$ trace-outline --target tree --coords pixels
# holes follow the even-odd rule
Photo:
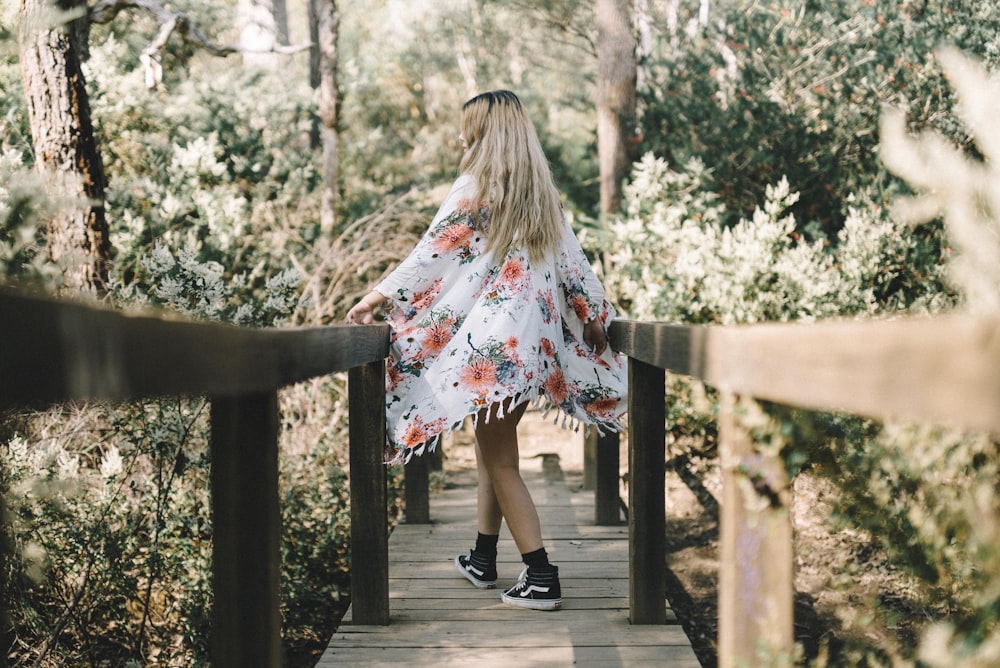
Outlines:
[[[100,290],[106,288],[111,247],[104,205],[105,175],[100,150],[95,138],[85,80],[80,64],[87,54],[88,23],[85,0],[63,0],[61,6],[73,20],[55,25],[46,25],[46,0],[21,0],[20,56],[37,169],[41,171],[68,177],[72,194],[77,201],[49,221],[47,232],[47,248],[52,261],[64,265],[66,286],[73,288]]]
[[[310,24],[311,39],[314,45],[311,50],[310,71],[311,85],[319,90],[319,139],[322,145],[323,159],[323,185],[321,191],[321,228],[327,235],[334,229],[339,177],[339,133],[340,95],[338,79],[338,41],[340,22],[340,14],[335,0],[309,0]]]
[[[238,9],[239,13],[240,43],[243,50],[243,64],[273,69],[280,67],[281,61],[275,47],[288,44],[288,18],[285,0],[239,0]]]
[[[600,210],[605,213],[617,211],[622,197],[622,184],[631,167],[636,104],[636,40],[632,26],[629,0],[597,0],[596,9],[598,71],[597,78],[597,126],[600,181]]]

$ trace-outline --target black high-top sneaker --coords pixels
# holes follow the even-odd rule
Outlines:
[[[502,601],[506,604],[538,610],[559,610],[562,604],[561,591],[558,575],[558,567],[550,565],[549,569],[534,569],[527,567],[523,570],[516,584],[502,593]]]
[[[474,549],[467,555],[460,555],[456,557],[454,562],[457,570],[476,587],[482,589],[496,589],[497,580],[496,561],[483,556]]]

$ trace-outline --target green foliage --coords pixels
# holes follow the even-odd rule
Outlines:
[[[903,115],[889,115],[882,129],[884,155],[892,168],[917,194],[889,209],[874,185],[887,179],[883,166],[853,171],[851,183],[860,188],[844,195],[837,235],[828,234],[821,218],[800,222],[793,213],[801,200],[785,179],[763,186],[764,199],[747,218],[725,210],[734,200],[717,173],[729,167],[714,161],[711,171],[696,157],[674,171],[665,160],[648,155],[636,165],[620,219],[610,222],[603,264],[609,289],[630,317],[691,323],[734,324],[773,320],[882,316],[910,312],[939,312],[960,307],[994,315],[1000,302],[997,275],[995,160],[998,148],[991,125],[997,98],[996,85],[987,74],[947,49],[939,57],[956,89],[959,100],[929,110],[923,118],[935,131],[917,141],[908,135]],[[842,622],[859,637],[877,638],[877,644],[844,642],[825,656],[830,665],[976,665],[994,665],[1000,602],[1000,554],[995,536],[1000,504],[996,491],[997,451],[994,438],[925,426],[876,424],[861,419],[765,405],[763,409],[743,406],[743,418],[752,424],[756,448],[779,455],[792,477],[804,469],[836,482],[838,496],[834,504],[836,528],[869,537],[870,552],[852,557],[848,570],[830,584],[858,590],[858,582],[872,569],[893,573],[902,584],[892,597],[878,591],[855,593],[856,608],[842,612]],[[714,407],[679,379],[668,402],[669,416],[694,425],[691,436],[673,435],[680,444],[715,438],[704,426],[713,418]],[[906,616],[926,618],[927,625],[911,629],[920,646],[891,631]],[[915,229],[909,223],[929,220],[931,224]]]
[[[578,2],[349,2],[342,8],[339,226],[337,239],[323,238],[317,217],[321,158],[314,146],[316,99],[307,85],[305,54],[277,73],[253,71],[172,42],[166,52],[163,90],[146,91],[138,57],[156,26],[140,14],[94,30],[86,76],[108,178],[107,208],[114,250],[112,304],[144,304],[252,326],[330,319],[367,288],[381,270],[406,252],[403,244],[430,214],[428,198],[402,194],[452,180],[459,155],[458,110],[463,100],[488,87],[517,89],[538,126],[569,211],[587,220],[595,209],[593,6]],[[979,293],[943,262],[953,255],[974,256],[981,232],[957,239],[940,221],[912,230],[890,214],[889,198],[969,175],[955,167],[899,181],[880,164],[880,102],[891,102],[903,111],[902,129],[932,126],[959,154],[998,160],[964,119],[941,75],[935,51],[945,39],[993,66],[1000,62],[996,3],[844,1],[710,3],[710,22],[698,24],[695,1],[650,4],[654,12],[678,7],[681,26],[654,15],[654,42],[640,110],[642,149],[618,220],[588,228],[585,240],[601,260],[609,293],[629,317],[706,324],[892,315],[990,304],[994,283]],[[11,580],[18,598],[12,609],[23,663],[62,665],[126,662],[189,666],[204,662],[209,590],[205,403],[179,400],[48,412],[23,419],[3,450],[19,549]],[[952,623],[929,631],[919,651],[929,666],[949,663],[941,656],[987,656],[998,613],[994,496],[988,493],[998,465],[988,440],[938,430],[879,426],[856,419],[769,407],[757,430],[758,443],[781,453],[788,471],[823,471],[843,485],[839,521],[872,537],[888,567],[914,573],[913,599],[936,597]],[[331,378],[283,389],[280,469],[283,522],[282,606],[287,643],[311,643],[331,627],[348,582],[344,379]],[[0,208],[0,275],[6,283],[56,285],[59,271],[44,260],[44,220],[60,204],[57,187],[28,174],[32,153],[12,33],[0,33]],[[716,405],[711,390],[672,378],[668,420],[671,454],[715,443]],[[201,25],[231,26],[232,3],[182,4]],[[855,626],[882,635],[893,611],[860,605]],[[889,644],[852,650],[871,664],[914,655]],[[398,509],[399,471],[390,471],[390,514]],[[980,273],[992,277],[1000,263],[986,263]],[[14,6],[6,3],[0,23],[7,25]],[[954,167],[953,153],[934,154]]]
[[[790,191],[786,179],[765,188],[765,202],[748,218],[726,226],[725,211],[715,190],[711,172],[694,159],[681,172],[672,171],[665,161],[647,154],[637,165],[625,194],[625,216],[609,224],[611,239],[604,256],[607,290],[632,318],[699,324],[730,324],[854,315],[870,315],[912,308],[938,308],[942,302],[940,254],[935,238],[894,223],[883,209],[855,197],[836,240],[828,238],[817,225],[801,232],[789,210],[800,196]]]
[[[7,496],[19,558],[12,566],[11,617],[19,640],[16,664],[37,658],[41,665],[110,661],[119,665],[143,655],[164,665],[177,665],[205,655],[209,623],[211,531],[208,503],[208,469],[204,402],[162,401],[115,407],[59,411],[32,420],[36,432],[12,439],[4,447]]]
[[[47,285],[57,283],[59,278],[57,269],[47,262],[43,247],[44,238],[39,228],[39,219],[56,208],[56,204],[45,194],[43,180],[38,176],[30,173],[24,168],[20,153],[9,150],[0,154],[0,283],[12,285],[18,284]]]
[[[728,212],[727,224],[750,216],[765,186],[787,177],[791,190],[802,195],[792,209],[800,226],[818,222],[828,234],[836,234],[846,216],[842,205],[853,193],[870,192],[876,205],[900,187],[888,177],[878,158],[878,115],[883,102],[902,107],[914,123],[934,125],[968,147],[968,137],[951,112],[953,104],[933,55],[942,42],[952,43],[995,64],[999,56],[996,37],[1000,24],[1000,11],[995,4],[966,0],[944,3],[843,0],[821,4],[779,0],[775,2],[713,3],[711,20],[704,26],[694,20],[671,34],[659,34],[646,89],[643,93],[642,148],[680,166],[695,157],[714,168],[717,191]]]

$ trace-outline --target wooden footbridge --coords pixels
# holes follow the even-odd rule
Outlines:
[[[466,553],[475,537],[475,471],[446,471],[449,488],[430,496],[430,523],[400,523],[389,538],[389,625],[358,624],[350,609],[317,667],[406,664],[414,666],[522,666],[555,665],[626,666],[651,665],[692,668],[701,666],[675,616],[666,608],[666,624],[633,625],[629,621],[628,528],[619,522],[600,525],[595,522],[595,492],[584,490],[581,471],[562,471],[557,454],[522,457],[522,472],[538,506],[548,553],[560,569],[564,606],[559,612],[543,612],[513,608],[500,602],[500,590],[477,590],[454,569],[454,556]],[[505,525],[498,552],[499,587],[512,584],[523,566]],[[555,427],[555,438],[572,438],[574,433]],[[522,424],[541,421],[540,415],[527,413]]]
[[[617,321],[610,328],[612,346],[629,357],[628,525],[618,526],[618,444],[596,443],[593,500],[542,477],[539,506],[553,513],[542,520],[566,589],[566,609],[555,613],[502,609],[492,593],[473,590],[451,571],[450,556],[469,547],[471,492],[460,487],[428,500],[426,470],[407,468],[407,521],[390,538],[385,514],[384,423],[384,370],[389,338],[387,325],[254,330],[147,315],[130,315],[0,290],[0,407],[87,399],[124,400],[166,395],[197,394],[211,397],[213,544],[212,664],[217,667],[281,666],[281,620],[279,611],[280,521],[277,481],[278,388],[316,376],[345,371],[349,376],[353,568],[351,616],[334,636],[324,662],[442,664],[494,658],[530,645],[541,663],[693,665],[691,651],[666,609],[664,565],[664,370],[700,378],[722,392],[719,422],[723,490],[720,541],[719,666],[791,665],[794,648],[792,628],[793,558],[789,480],[778,454],[756,448],[742,415],[753,398],[820,410],[842,410],[876,418],[899,417],[1000,433],[1000,321],[966,316],[733,327],[696,327]],[[501,577],[515,578],[518,564],[505,561]],[[419,593],[424,586],[442,594],[438,600]]]

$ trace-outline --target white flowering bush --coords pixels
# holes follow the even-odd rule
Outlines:
[[[293,267],[270,275],[257,295],[251,291],[245,274],[238,274],[231,278],[217,261],[199,261],[196,251],[188,247],[182,247],[175,253],[158,241],[149,256],[140,260],[140,270],[130,284],[114,283],[116,299],[122,304],[137,303],[160,306],[189,316],[226,321],[245,326],[277,326],[287,323],[302,304],[300,293],[301,273]]]
[[[940,271],[937,255],[921,255],[924,241],[907,226],[894,222],[882,211],[859,201],[848,207],[844,225],[835,239],[829,239],[816,227],[801,233],[794,217],[786,212],[799,199],[784,179],[765,189],[764,201],[751,217],[730,226],[723,223],[723,209],[712,189],[711,173],[696,159],[674,172],[663,159],[647,154],[636,166],[625,196],[625,215],[609,224],[612,238],[604,256],[607,290],[631,318],[691,324],[732,324],[867,315],[910,308],[936,308],[946,303],[935,289]]]

